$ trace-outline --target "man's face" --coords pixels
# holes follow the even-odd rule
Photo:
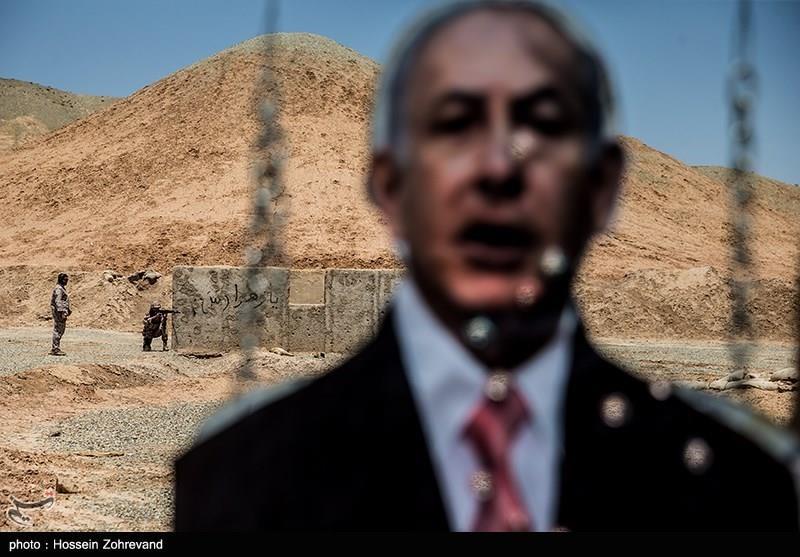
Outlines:
[[[578,185],[585,181],[588,143],[584,123],[588,120],[576,86],[574,48],[544,22],[527,14],[482,11],[463,16],[441,29],[424,48],[415,65],[408,88],[402,161],[397,161],[388,194],[377,199],[387,215],[395,235],[409,243],[415,277],[460,308],[471,311],[493,311],[516,305],[522,295],[530,302],[545,292],[539,269],[540,256],[547,246],[564,244],[565,226]]]

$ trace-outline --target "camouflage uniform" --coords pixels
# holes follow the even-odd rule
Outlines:
[[[65,331],[67,318],[71,313],[68,296],[65,287],[58,283],[52,292],[50,305],[52,313],[54,326],[52,338],[52,348],[51,353],[56,354],[60,353],[60,341]]]
[[[164,351],[168,350],[167,349],[168,336],[167,331],[167,314],[160,313],[160,305],[154,303],[143,320],[143,351],[151,351],[151,342],[153,338],[161,337]]]

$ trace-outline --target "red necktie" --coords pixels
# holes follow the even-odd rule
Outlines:
[[[473,486],[479,494],[481,501],[472,531],[524,531],[532,529],[532,522],[526,511],[519,491],[513,476],[511,461],[511,448],[515,436],[528,414],[525,404],[518,393],[510,385],[501,392],[501,396],[486,397],[475,411],[465,430],[465,434],[472,443],[483,469],[473,480],[483,485]]]

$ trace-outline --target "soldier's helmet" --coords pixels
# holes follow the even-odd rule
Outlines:
[[[157,311],[161,309],[161,307],[160,303],[154,302],[150,304],[150,309],[149,311],[150,315],[154,315],[158,312]]]

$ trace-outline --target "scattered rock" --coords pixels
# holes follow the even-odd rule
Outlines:
[[[708,385],[710,389],[720,390],[752,388],[769,391],[777,391],[781,390],[780,386],[778,383],[759,378],[746,379],[733,381],[724,378],[712,382]]]
[[[314,353],[313,356],[315,358],[324,358],[326,357],[325,352],[317,352],[319,353]]]
[[[48,435],[50,437],[58,437],[60,436],[62,432],[60,429],[56,428],[49,430]]]
[[[794,368],[785,368],[780,370],[773,373],[770,377],[771,380],[776,381],[798,381],[798,370]]]
[[[728,375],[727,381],[731,382],[740,381],[747,379],[754,378],[755,376],[749,372],[745,377],[745,371],[740,369],[733,372]]]
[[[113,452],[91,451],[85,451],[83,452],[79,452],[75,453],[77,456],[92,457],[100,458],[105,457],[120,457],[125,455],[121,452]]]
[[[179,352],[180,355],[188,358],[205,359],[216,358],[224,356],[221,352]]]
[[[75,484],[70,480],[65,480],[57,477],[56,482],[56,492],[62,494],[72,494],[79,493],[80,491],[76,484]]]
[[[142,279],[146,281],[151,285],[156,283],[160,279],[162,275],[159,273],[151,270],[143,273]]]
[[[113,270],[108,269],[103,272],[103,278],[108,282],[112,283],[116,280],[122,278],[123,275]]]
[[[778,384],[767,380],[761,379],[748,379],[737,383],[733,388],[740,388],[747,387],[770,391],[778,391]]]
[[[127,277],[128,282],[135,283],[140,290],[145,284],[153,285],[160,279],[162,275],[155,271],[148,270],[144,271],[140,271],[132,274]]]
[[[725,390],[727,387],[728,381],[726,378],[722,378],[711,382],[709,385],[710,390],[711,389],[718,390]]]
[[[270,352],[280,355],[285,356],[294,356],[294,354],[282,348],[278,347],[275,347],[270,350]]]

